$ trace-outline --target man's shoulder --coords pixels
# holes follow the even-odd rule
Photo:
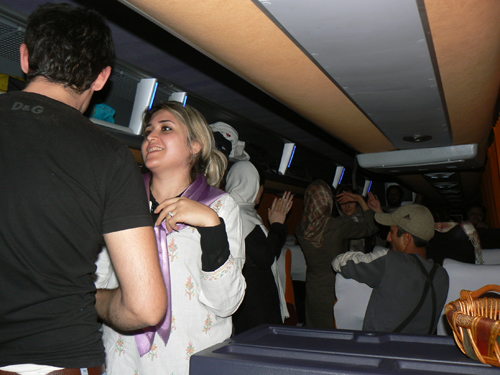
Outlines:
[[[406,253],[393,251],[389,251],[388,256],[388,261],[391,265],[390,269],[394,272],[401,272],[402,270],[412,268],[410,269],[418,268],[420,271],[421,267],[415,262],[419,262],[429,273],[435,264],[438,266],[437,273],[440,274],[447,272],[438,264],[434,263],[432,259],[426,259],[420,256],[421,255]],[[421,272],[415,272],[417,273],[410,272],[409,276],[413,275],[414,276],[419,275],[420,278]]]
[[[54,140],[63,137],[68,145],[77,145],[76,149],[89,151],[84,154],[91,154],[97,158],[108,157],[114,157],[118,154],[122,155],[128,152],[128,147],[122,142],[98,126],[76,109],[64,103],[38,93],[16,91],[0,95],[0,109],[3,115],[2,120],[13,123],[18,122],[32,126],[32,129],[37,129],[46,136]]]
[[[77,110],[60,101],[51,98],[40,93],[21,91],[13,91],[0,95],[1,102],[8,105],[11,105],[10,109],[13,111],[28,112],[35,114],[43,113],[45,107],[56,107],[62,109],[66,108],[72,112],[79,113]]]
[[[13,121],[21,121],[33,123],[37,123],[52,124],[56,125],[62,122],[69,124],[79,123],[77,124],[88,123],[92,124],[90,120],[86,117],[78,110],[58,100],[51,98],[40,93],[19,91],[15,91],[0,95],[0,108],[3,112],[3,117]]]
[[[417,254],[411,254],[403,252],[397,251],[390,249],[387,254],[389,258],[392,262],[393,261],[401,263],[414,263],[414,258]],[[421,260],[425,261],[422,257]]]

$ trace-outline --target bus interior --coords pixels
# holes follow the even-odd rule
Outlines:
[[[477,201],[487,208],[486,222],[492,230],[500,227],[500,162],[497,148],[500,132],[495,126],[500,123],[500,8],[498,0],[308,0],[191,0],[173,1],[151,0],[51,0],[95,9],[106,18],[112,30],[116,48],[116,59],[110,79],[104,90],[96,94],[87,116],[95,116],[95,106],[105,105],[113,108],[114,116],[97,122],[105,130],[128,144],[138,163],[142,163],[140,148],[142,142],[141,129],[131,129],[141,82],[153,78],[157,84],[155,102],[178,95],[203,113],[209,124],[221,122],[234,127],[244,148],[244,154],[266,171],[266,191],[258,211],[264,217],[275,196],[289,189],[294,195],[294,205],[287,221],[290,236],[301,219],[304,189],[316,178],[335,185],[350,184],[360,192],[369,188],[385,203],[385,190],[391,183],[404,187],[406,201],[414,201],[418,196],[431,205],[446,207],[454,218],[461,221],[465,207]],[[0,0],[0,92],[22,89],[24,84],[19,62],[19,48],[23,40],[28,15],[47,0]],[[500,248],[496,230],[487,248]],[[283,152],[289,149],[295,151],[289,163]]]
[[[110,22],[116,46],[116,63],[108,87],[94,99],[94,103],[105,103],[115,110],[114,123],[128,128],[138,82],[144,78],[156,78],[158,83],[157,100],[168,98],[173,92],[186,92],[189,103],[201,111],[210,123],[223,122],[235,128],[251,159],[265,167],[268,191],[292,190],[298,197],[313,178],[333,182],[338,167],[344,167],[343,180],[362,190],[366,181],[372,182],[372,188],[383,200],[386,183],[396,183],[436,204],[447,205],[458,215],[469,202],[480,200],[488,206],[492,225],[495,198],[485,186],[484,174],[492,160],[488,152],[495,142],[494,128],[499,116],[500,58],[500,9],[494,0],[480,0],[455,3],[436,0],[373,0],[303,2],[298,0],[242,1],[235,3],[221,0],[169,2],[156,0],[82,1],[68,2],[98,10]],[[18,54],[27,15],[46,0],[1,0],[1,73],[10,77],[22,77]],[[278,171],[284,147],[288,142],[295,146],[294,157],[284,174]],[[141,137],[118,128],[110,129],[137,150]]]

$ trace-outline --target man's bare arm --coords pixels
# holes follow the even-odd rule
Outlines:
[[[104,237],[120,286],[119,288],[111,290],[97,290],[96,306],[99,317],[114,327],[123,330],[132,330],[155,325],[165,316],[167,307],[167,294],[160,266],[154,231],[151,227],[139,227],[105,234]]]

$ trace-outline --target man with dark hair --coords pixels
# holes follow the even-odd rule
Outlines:
[[[387,239],[392,245],[392,249],[382,248],[367,254],[359,252],[348,252],[340,255],[333,261],[333,268],[347,278],[352,278],[373,288],[363,323],[363,330],[420,334],[430,334],[434,332],[448,293],[449,279],[446,270],[427,258],[426,249],[434,234],[434,221],[431,213],[426,207],[415,204],[402,206],[392,214],[384,213],[375,213],[376,222],[391,227]]]
[[[488,227],[485,221],[486,219],[486,209],[483,204],[477,203],[469,205],[466,211],[465,220],[471,222],[475,228],[486,228]]]
[[[391,213],[398,209],[401,206],[404,193],[404,192],[401,186],[397,185],[391,185],[387,188],[386,193],[386,197],[387,205],[384,209],[385,212]]]
[[[83,116],[93,94],[104,86],[111,72],[110,64],[114,53],[111,33],[103,18],[96,12],[63,4],[49,4],[39,8],[29,17],[25,43],[20,47],[22,69],[27,74],[28,84],[24,91],[0,95],[0,250],[0,374],[103,374],[104,353],[98,316],[121,330],[134,330],[157,324],[166,313],[167,297],[160,268],[156,244],[142,179],[132,155],[126,146],[99,129]],[[97,253],[104,239],[122,287],[113,290],[96,292],[93,280]]]
[[[114,56],[114,46],[110,29],[98,13],[82,8],[75,8],[66,4],[56,5],[49,4],[41,7],[28,17],[28,25],[25,35],[25,41],[20,53],[29,53],[29,68],[25,71],[28,84],[41,77],[45,78],[51,83],[57,83],[71,89],[80,94],[89,89],[101,73],[109,70]],[[58,18],[53,18],[54,12],[58,13]]]

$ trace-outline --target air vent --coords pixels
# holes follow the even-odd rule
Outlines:
[[[459,170],[474,169],[482,166],[485,159],[478,154],[478,144],[469,144],[467,145],[450,146],[442,147],[392,151],[386,152],[361,154],[357,155],[358,162],[361,167],[374,172],[383,173],[418,173],[420,174],[434,171]]]
[[[12,61],[19,63],[20,59],[20,52],[19,48],[20,44],[24,42],[24,32],[19,27],[15,27],[5,24],[0,24],[0,38],[3,42],[0,51],[0,56]]]

